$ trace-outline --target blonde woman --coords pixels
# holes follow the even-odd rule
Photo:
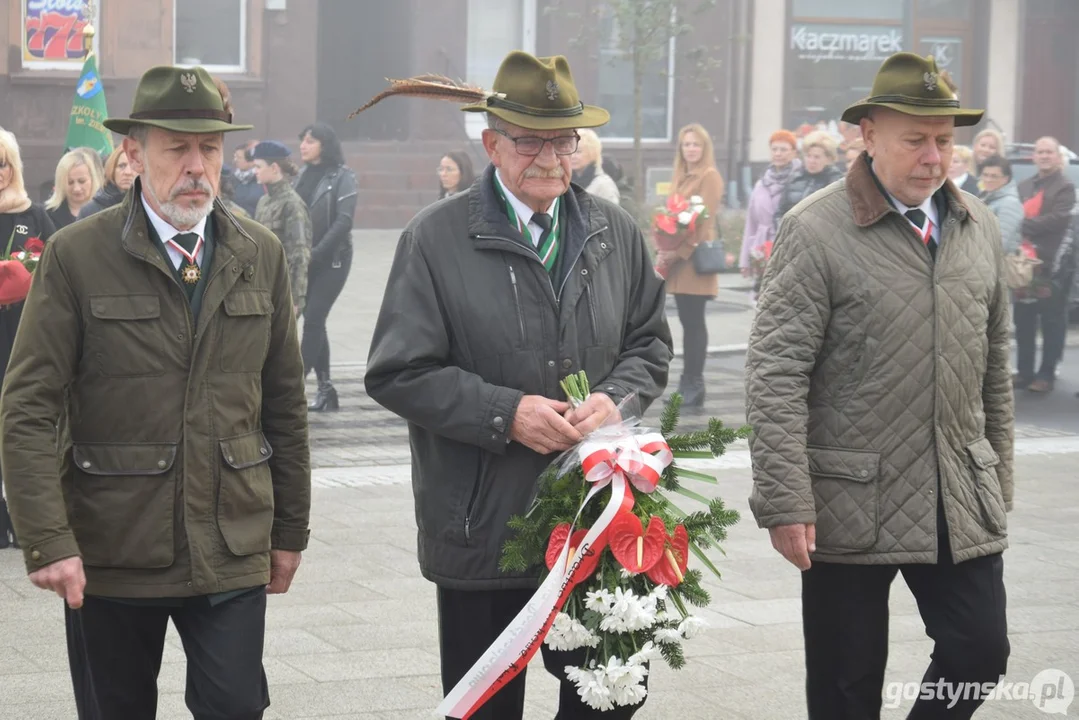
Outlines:
[[[783,193],[776,217],[776,227],[788,211],[807,197],[842,178],[842,173],[836,165],[838,158],[838,147],[836,139],[826,131],[816,131],[808,134],[802,140],[803,165],[791,177]]]
[[[104,174],[105,184],[94,196],[92,200],[84,206],[78,215],[78,219],[83,219],[100,211],[119,204],[133,184],[136,175],[130,164],[126,154],[121,146],[116,148],[110,155],[104,166]]]
[[[21,157],[17,140],[13,134],[0,127],[0,246],[1,260],[7,260],[12,254],[43,245],[53,233],[54,227],[44,208],[40,204],[31,202],[25,190]],[[5,304],[0,304],[0,386],[2,386],[17,329],[21,318],[23,301],[29,283],[4,274],[0,279],[0,294]],[[0,549],[17,543],[8,515],[6,503],[0,493]],[[7,287],[9,281],[18,287]]]
[[[66,153],[57,165],[53,192],[50,198],[46,201],[45,206],[56,228],[60,229],[74,222],[85,205],[89,203],[102,186],[102,179],[94,161],[85,150],[77,148]]]
[[[949,177],[959,189],[977,196],[982,193],[978,185],[972,148],[957,144],[953,149],[953,154],[948,172]]]
[[[583,188],[590,194],[607,200],[617,205],[620,201],[620,192],[614,180],[603,170],[602,147],[601,141],[596,132],[590,129],[579,129],[580,141],[576,152],[571,156],[572,182]]]
[[[1004,137],[999,131],[986,127],[975,136],[972,146],[976,174],[980,175],[982,165],[988,158],[996,156],[1006,157],[1006,149]]]
[[[670,191],[685,198],[700,196],[711,217],[706,221],[698,224],[695,232],[687,236],[680,247],[672,251],[660,253],[659,263],[669,267],[666,283],[667,292],[675,297],[680,322],[683,327],[683,345],[684,371],[678,390],[683,396],[685,406],[703,406],[705,396],[703,372],[707,352],[708,336],[705,315],[706,302],[718,293],[718,276],[714,274],[701,275],[697,272],[692,261],[693,252],[700,243],[714,240],[716,236],[715,218],[719,211],[724,189],[724,182],[715,165],[713,144],[710,136],[702,125],[694,123],[683,127],[679,133]]]

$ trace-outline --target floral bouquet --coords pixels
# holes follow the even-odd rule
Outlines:
[[[649,663],[663,658],[674,670],[685,666],[682,643],[700,633],[706,624],[689,610],[710,604],[701,570],[688,567],[691,555],[718,578],[720,572],[703,551],[719,544],[740,517],[717,498],[710,499],[682,485],[682,479],[717,484],[716,478],[676,466],[675,458],[711,458],[723,454],[729,444],[748,435],[747,429],[732,430],[713,418],[705,431],[676,434],[682,396],[674,394],[662,413],[660,433],[641,426],[635,393],[619,404],[619,414],[556,460],[539,478],[531,508],[507,523],[516,536],[504,544],[500,567],[505,572],[541,567],[541,586],[531,601],[439,707],[437,713],[466,718],[525,666],[543,642],[553,651],[572,651],[580,663],[564,666],[565,677],[577,686],[582,701],[600,711],[639,704],[646,698]],[[572,405],[588,398],[588,379],[582,373],[561,383]],[[676,493],[705,506],[689,514],[670,501]]]
[[[677,250],[683,243],[688,235],[695,232],[698,222],[708,218],[709,214],[701,196],[695,195],[687,199],[677,194],[672,194],[668,198],[664,206],[660,207],[653,216],[653,243],[660,256],[655,269],[665,279],[670,266],[670,261],[666,259],[666,254]]]
[[[759,283],[763,278],[767,264],[772,253],[773,245],[773,240],[768,240],[750,251],[749,255],[750,261],[750,272],[755,281],[755,289],[759,289]]]
[[[23,250],[12,254],[7,259],[21,262],[31,274],[33,273],[39,262],[44,249],[44,243],[37,237],[29,237],[25,243]]]
[[[31,237],[25,242],[23,251],[11,252],[11,244],[14,236],[14,231],[9,239],[4,259],[0,261],[0,308],[20,302],[25,299],[29,291],[32,274],[37,266],[44,248],[44,244],[38,237]]]

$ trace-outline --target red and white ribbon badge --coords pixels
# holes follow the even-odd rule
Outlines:
[[[527,604],[435,710],[438,715],[466,720],[526,667],[539,648],[554,621],[579,578],[573,576],[585,559],[604,549],[607,528],[619,513],[631,510],[634,503],[630,485],[647,494],[653,492],[659,483],[662,472],[673,461],[673,454],[660,433],[629,435],[604,441],[582,443],[578,451],[585,479],[593,485],[580,507],[553,569]],[[609,485],[611,489],[611,497],[600,516],[569,559],[570,541],[582,511],[596,495]]]

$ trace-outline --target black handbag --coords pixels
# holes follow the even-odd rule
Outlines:
[[[726,265],[723,245],[715,241],[707,241],[699,244],[695,249],[692,255],[692,261],[695,271],[702,275],[717,274],[723,271]]]

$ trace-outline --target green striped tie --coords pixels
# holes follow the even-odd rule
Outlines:
[[[538,242],[538,253],[541,261],[549,273],[553,271],[557,259],[559,247],[559,239],[551,217],[545,213],[534,213],[530,220],[544,230]]]

